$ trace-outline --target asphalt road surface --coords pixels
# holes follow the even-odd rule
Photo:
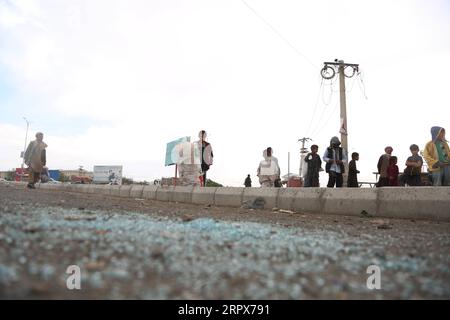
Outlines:
[[[21,186],[0,184],[0,299],[287,299],[450,299],[450,223],[438,222],[308,214],[294,214],[269,211],[203,206],[47,190],[28,190]],[[66,273],[68,266],[79,266],[81,289],[68,290],[66,281],[71,275]],[[372,273],[368,274],[366,269],[373,264],[380,269],[380,289],[369,289],[366,282],[374,283]]]

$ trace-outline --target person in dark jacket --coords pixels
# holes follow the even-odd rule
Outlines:
[[[36,140],[30,142],[25,152],[24,157],[24,163],[28,166],[29,178],[29,182],[27,187],[31,189],[35,189],[35,184],[40,180],[40,176],[44,166],[46,165],[46,149],[47,145],[43,141],[44,134],[40,132],[35,134]]]
[[[352,159],[349,163],[349,170],[347,183],[347,187],[351,187],[358,188],[359,186],[357,175],[358,173],[359,175],[360,171],[358,171],[356,165],[356,161],[359,161],[359,154],[355,152],[353,152],[352,155]]]
[[[311,148],[311,153],[308,153],[305,158],[305,162],[307,163],[307,171],[305,179],[304,187],[320,187],[319,180],[319,173],[321,169],[322,161],[317,153],[318,151],[318,146],[316,145],[312,145]]]
[[[343,174],[345,170],[344,164],[347,160],[346,151],[341,146],[340,148],[341,143],[338,137],[335,136],[330,139],[330,146],[326,150],[323,159],[326,163],[326,171],[329,175],[329,179],[327,187],[332,188],[336,185],[337,189],[343,186]]]
[[[419,154],[419,147],[415,144],[410,145],[410,149],[412,156],[408,157],[406,163],[405,162],[406,167],[402,176],[402,187],[405,183],[409,186],[422,186],[421,175],[421,171],[423,163],[423,159]]]
[[[213,163],[213,153],[212,149],[211,144],[206,141],[207,134],[205,130],[201,130],[199,133],[199,141],[197,142],[200,150],[201,150],[201,158],[202,180],[202,186],[206,186],[207,179],[206,174],[210,167]]]
[[[247,178],[246,178],[244,183],[245,187],[248,187],[246,188],[252,187],[252,181],[250,177],[250,174],[248,174]]]

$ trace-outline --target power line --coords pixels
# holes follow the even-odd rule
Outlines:
[[[317,135],[322,132],[323,129],[327,126],[329,122],[336,112],[338,104],[339,104],[339,100],[337,100],[337,101],[327,120],[325,122],[320,128],[320,129],[315,131],[311,136]]]
[[[320,84],[314,108],[312,117],[307,130],[306,132],[308,136],[310,131],[313,122],[314,122],[316,112],[317,112],[319,102],[319,98],[321,94],[321,90],[323,89],[323,79],[322,77]]]
[[[324,96],[325,90],[322,91],[322,101],[325,106],[327,106],[331,103],[332,97],[334,92],[338,92],[334,90],[333,91],[333,87],[334,83],[332,83],[329,85],[330,91],[328,99],[328,102],[325,102],[325,100]]]
[[[359,80],[358,85],[360,89],[366,100],[368,99],[368,98],[366,94],[366,90],[365,85],[363,81],[363,75],[361,70],[360,72],[357,73],[359,74],[357,74],[360,81]],[[361,86],[362,84],[362,88]]]
[[[301,56],[313,66],[316,70],[321,69],[316,65],[305,55],[301,52],[285,37],[274,27],[265,19],[253,8],[244,0],[240,1],[251,11],[262,21],[270,28],[271,28],[274,33],[281,39],[299,55]]]

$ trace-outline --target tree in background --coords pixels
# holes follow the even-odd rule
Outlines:
[[[206,182],[206,187],[223,187],[223,185],[216,182],[210,179],[207,179]]]
[[[8,171],[5,177],[5,180],[10,181],[14,181],[15,179],[15,170],[10,170],[12,171]]]
[[[122,184],[125,185],[129,185],[133,184],[133,179],[124,177],[122,179]]]
[[[70,177],[69,177],[66,175],[62,173],[60,173],[59,181],[62,182],[68,182],[70,181]]]

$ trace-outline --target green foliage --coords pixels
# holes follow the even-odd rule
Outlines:
[[[210,179],[207,179],[206,182],[206,187],[223,187],[223,185],[216,182]]]
[[[122,179],[122,184],[125,185],[129,185],[133,184],[133,179],[124,177]]]
[[[6,175],[5,180],[10,181],[14,181],[15,179],[15,171],[13,170],[9,171],[8,171]]]
[[[62,182],[68,182],[70,181],[70,177],[62,173],[60,173],[59,181]]]

